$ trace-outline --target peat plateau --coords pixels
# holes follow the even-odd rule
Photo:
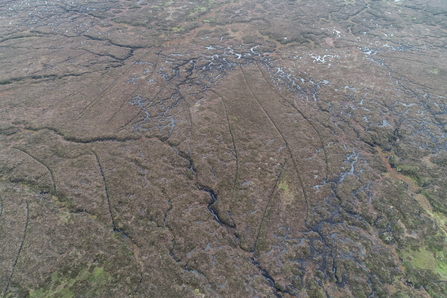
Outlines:
[[[447,297],[447,135],[446,60],[447,4],[434,0],[372,1],[304,0],[213,1],[93,0],[13,1],[0,3],[0,269],[0,297],[425,297]]]

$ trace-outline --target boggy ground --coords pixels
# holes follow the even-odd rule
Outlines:
[[[144,1],[12,1],[2,4],[1,20],[0,123],[0,280],[2,297],[428,297],[447,297],[446,227],[447,219],[446,182],[446,45],[447,7],[442,1],[176,1],[162,2]]]

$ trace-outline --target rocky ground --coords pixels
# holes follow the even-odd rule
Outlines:
[[[0,3],[0,291],[2,297],[388,297],[447,297],[447,84],[447,2],[440,0],[270,0],[226,1],[81,0],[11,1]]]

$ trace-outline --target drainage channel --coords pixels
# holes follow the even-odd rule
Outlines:
[[[210,188],[205,186],[197,185],[197,186],[199,190],[207,192],[210,196],[211,200],[207,207],[209,211],[213,214],[214,218],[220,225],[225,227],[228,228],[232,228],[232,229],[236,228],[235,225],[230,225],[222,221],[217,210],[214,208],[213,207],[214,203],[216,203],[218,198],[214,191]]]

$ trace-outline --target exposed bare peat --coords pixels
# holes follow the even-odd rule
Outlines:
[[[371,1],[300,1],[112,1],[94,0],[12,1],[0,3],[0,229],[0,297],[403,297],[447,297],[447,213],[446,58],[447,3],[433,0]]]

